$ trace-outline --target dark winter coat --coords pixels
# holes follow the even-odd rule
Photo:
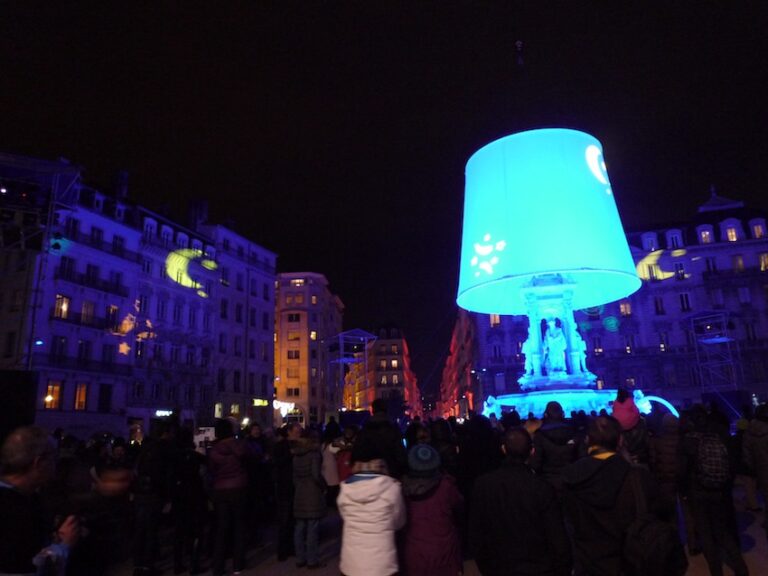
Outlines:
[[[469,543],[481,573],[485,576],[508,576],[537,575],[550,576],[571,575],[571,551],[560,508],[552,486],[536,476],[532,470],[525,465],[506,462],[501,468],[477,478],[474,486],[470,509]]]
[[[306,519],[322,518],[326,514],[325,483],[322,477],[321,468],[322,459],[319,442],[303,439],[294,444],[292,448],[293,460],[293,480],[294,490],[293,513],[295,518]]]
[[[754,418],[750,423],[743,439],[742,455],[745,463],[749,469],[753,470],[757,478],[759,488],[763,491],[768,491],[768,423]]]
[[[248,486],[248,477],[246,466],[247,446],[244,441],[234,438],[225,438],[214,443],[209,452],[209,469],[212,480],[212,489],[217,490],[242,489]]]
[[[564,489],[564,506],[574,530],[573,539],[575,561],[584,573],[594,576],[615,576],[621,573],[624,536],[628,527],[636,517],[635,501],[629,474],[638,474],[646,498],[646,507],[649,511],[656,508],[651,506],[655,495],[650,474],[645,468],[633,467],[621,456],[614,454],[603,460],[591,456],[580,459],[563,471]]]
[[[407,523],[404,531],[402,552],[403,560],[401,567],[404,575],[413,576],[429,575],[434,576],[456,576],[463,568],[459,531],[459,524],[464,502],[453,478],[448,475],[440,475],[434,478],[404,477],[403,484],[407,513]]]
[[[396,425],[390,421],[385,413],[374,413],[366,423],[356,440],[356,444],[364,445],[369,444],[375,447],[377,456],[385,460],[390,474],[396,478],[400,478],[407,469],[407,454],[402,441],[402,434]]]
[[[677,419],[670,415],[672,419],[665,419],[662,425],[661,434],[651,439],[650,444],[650,466],[651,472],[658,486],[661,503],[665,516],[669,517],[675,511],[677,498],[678,480],[680,473],[680,439]]]
[[[559,494],[562,489],[562,469],[576,461],[578,456],[579,444],[576,432],[571,426],[563,422],[547,422],[535,432],[533,439],[535,451],[529,462],[530,466],[555,488]]]
[[[645,466],[649,466],[650,456],[650,440],[645,419],[641,417],[635,426],[622,432],[622,437],[623,443],[622,450],[625,456],[631,463]]]

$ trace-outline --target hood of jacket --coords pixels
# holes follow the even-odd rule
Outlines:
[[[349,500],[357,503],[366,504],[373,502],[379,498],[383,492],[391,488],[392,484],[400,484],[395,480],[388,476],[380,474],[369,474],[363,473],[350,476],[344,483],[344,491],[346,496]]]
[[[560,422],[554,422],[550,423],[546,423],[539,428],[536,433],[540,435],[545,439],[558,446],[564,446],[570,443],[574,443],[575,433],[574,429],[566,423]]]
[[[436,474],[435,476],[429,477],[404,476],[402,480],[403,492],[406,497],[414,499],[418,499],[430,495],[435,488],[439,485],[442,478],[442,474]]]
[[[630,464],[618,454],[603,460],[592,457],[584,457],[566,468],[563,472],[563,478],[565,487],[590,506],[601,509],[609,509],[614,506],[619,492],[630,469]]]

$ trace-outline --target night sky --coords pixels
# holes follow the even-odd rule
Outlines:
[[[478,148],[495,139],[525,129],[559,126],[585,130],[602,141],[615,196],[627,230],[686,218],[708,197],[711,183],[722,194],[768,210],[768,66],[768,19],[764,3],[720,2],[513,1],[225,2],[18,1],[0,3],[0,150],[48,159],[63,157],[83,167],[89,184],[108,190],[118,169],[129,170],[131,199],[185,219],[187,200],[208,198],[213,221],[234,220],[236,230],[279,254],[278,270],[323,272],[346,305],[345,329],[391,324],[403,327],[421,384],[437,387],[454,319],[465,161]]]

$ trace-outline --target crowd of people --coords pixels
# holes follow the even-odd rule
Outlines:
[[[647,420],[639,414],[631,395],[620,389],[610,412],[565,414],[559,402],[549,402],[542,417],[507,412],[499,419],[474,415],[459,424],[455,419],[413,420],[403,431],[387,416],[387,403],[375,400],[372,415],[362,427],[340,425],[332,418],[324,427],[289,423],[274,430],[253,425],[242,429],[231,419],[216,420],[214,441],[202,451],[193,441],[192,431],[166,422],[142,443],[98,436],[87,442],[32,426],[15,430],[5,439],[0,452],[0,574],[101,575],[132,560],[135,576],[158,574],[160,554],[172,554],[174,573],[239,574],[246,568],[248,549],[259,545],[265,525],[276,525],[276,559],[310,569],[322,567],[320,520],[334,508],[342,520],[340,571],[345,576],[458,576],[471,556],[483,575],[624,575],[659,574],[685,574],[688,555],[703,554],[712,576],[723,574],[723,562],[738,576],[749,574],[739,544],[733,496],[734,478],[743,482],[746,507],[757,512],[768,494],[768,405],[759,405],[754,416],[744,414],[731,435],[731,422],[713,405]],[[170,535],[167,548],[160,545],[163,535]]]

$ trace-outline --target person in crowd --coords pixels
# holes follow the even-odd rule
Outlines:
[[[207,499],[203,478],[203,472],[205,465],[205,457],[195,450],[192,429],[183,428],[178,431],[178,457],[175,463],[174,478],[174,486],[172,498],[172,510],[174,526],[174,574],[186,572],[185,558],[189,558],[189,572],[194,575],[200,572],[201,547],[205,524]]]
[[[469,529],[469,542],[480,572],[485,576],[514,576],[523,575],[566,576],[571,574],[571,551],[561,511],[552,486],[537,476],[527,464],[532,452],[532,441],[529,434],[522,427],[511,427],[504,433],[502,448],[506,458],[500,468],[477,479],[472,494]]]
[[[34,574],[47,568],[57,574],[63,574],[71,547],[77,543],[80,536],[79,520],[74,514],[58,520],[46,515],[37,493],[53,478],[55,467],[55,446],[47,431],[39,427],[30,426],[14,429],[3,442],[0,452],[0,573],[11,574]]]
[[[341,484],[337,504],[343,523],[340,570],[344,576],[393,576],[399,572],[395,534],[406,523],[406,510],[400,483],[389,475],[384,450],[371,436],[362,435],[354,444],[352,456],[354,473]]]
[[[438,418],[431,423],[429,431],[429,442],[437,451],[440,456],[442,469],[447,473],[455,477],[458,475],[459,458],[458,449],[456,438],[453,429],[447,420],[442,418]]]
[[[681,438],[680,462],[681,470],[680,482],[688,496],[701,548],[712,576],[723,575],[722,565],[723,561],[733,570],[736,576],[748,575],[748,569],[743,559],[735,528],[736,522],[732,496],[733,478],[732,464],[727,449],[727,439],[720,434],[727,434],[717,420],[711,420],[703,408],[692,412],[691,419],[693,430]]]
[[[760,504],[757,497],[757,481],[756,474],[753,468],[747,464],[747,458],[744,453],[745,439],[750,426],[751,421],[754,417],[749,406],[743,406],[741,416],[736,422],[736,433],[732,438],[730,450],[734,459],[735,476],[735,483],[739,484],[743,487],[744,495],[744,505],[747,511],[756,513],[762,511]]]
[[[159,422],[154,436],[144,441],[136,461],[136,475],[133,488],[134,520],[134,576],[152,575],[155,571],[156,555],[158,548],[158,529],[161,513],[170,506],[173,483],[173,472],[176,453],[175,431],[169,422]]]
[[[620,423],[622,430],[621,454],[633,464],[649,467],[649,436],[645,419],[641,416],[631,393],[625,389],[619,388],[612,409],[612,416]]]
[[[354,425],[349,425],[344,428],[342,436],[334,442],[338,450],[336,456],[336,460],[339,483],[347,479],[352,473],[352,449],[358,433],[358,427]]]
[[[295,442],[292,448],[292,469],[294,489],[293,515],[295,520],[294,537],[294,546],[296,557],[296,566],[312,569],[321,567],[319,556],[319,521],[326,513],[325,490],[325,482],[322,475],[322,459],[319,434],[316,430],[308,429],[303,433],[301,438]]]
[[[386,462],[390,474],[396,478],[400,478],[407,469],[407,457],[400,430],[389,418],[387,413],[388,405],[386,399],[376,398],[372,404],[372,415],[365,424],[359,435],[362,442],[374,444]]]
[[[555,401],[551,401],[547,404],[544,415],[544,422],[533,436],[534,451],[530,459],[529,464],[542,478],[551,484],[559,496],[562,491],[562,470],[577,459],[582,444],[577,436],[575,431],[565,420],[564,412],[561,404]]]
[[[339,474],[337,462],[337,455],[341,448],[339,442],[342,437],[342,433],[338,425],[334,426],[327,425],[323,433],[323,441],[321,446],[322,460],[322,475],[326,488],[326,502],[329,507],[335,508],[339,490]]]
[[[212,576],[219,576],[225,573],[227,549],[231,544],[233,559],[233,574],[239,574],[245,568],[245,516],[247,499],[248,477],[246,467],[247,447],[244,441],[235,437],[235,425],[230,419],[218,419],[215,423],[215,441],[208,454],[209,468],[211,479],[211,495],[216,521],[216,529],[212,568]]]
[[[463,571],[459,525],[463,511],[463,499],[452,476],[442,473],[439,453],[427,443],[420,443],[411,448],[408,453],[409,472],[403,478],[403,490],[405,497],[407,513],[407,521],[402,540],[403,575],[416,576],[428,574],[432,576],[455,576]]]
[[[650,468],[659,490],[658,510],[660,518],[675,525],[677,521],[678,479],[680,473],[679,451],[680,447],[679,419],[669,412],[663,416],[659,434],[651,438],[649,446]]]
[[[275,495],[278,525],[277,544],[277,561],[285,561],[293,554],[294,530],[293,504],[294,494],[291,445],[301,438],[302,429],[300,424],[292,421],[277,431],[277,439],[273,451],[273,469],[275,485]]]
[[[246,465],[249,479],[248,488],[248,497],[249,523],[248,528],[249,544],[257,544],[259,539],[259,522],[263,521],[266,515],[267,501],[266,496],[270,489],[270,483],[266,471],[267,448],[266,440],[261,427],[258,423],[252,423],[245,430],[245,440],[247,447]]]
[[[768,404],[762,404],[755,410],[755,417],[750,421],[743,438],[742,458],[746,466],[756,477],[758,489],[762,495],[766,507],[768,510]],[[768,532],[768,520],[763,525]]]
[[[622,436],[622,426],[614,417],[600,416],[589,422],[587,429],[588,456],[580,459],[563,470],[563,501],[566,514],[573,528],[573,544],[576,573],[593,576],[614,576],[622,573],[623,567],[622,555],[624,539],[627,529],[637,516],[636,504],[630,474],[636,474],[646,501],[646,509],[650,511],[655,498],[652,480],[647,469],[640,467],[632,468],[629,462],[618,453]]]

